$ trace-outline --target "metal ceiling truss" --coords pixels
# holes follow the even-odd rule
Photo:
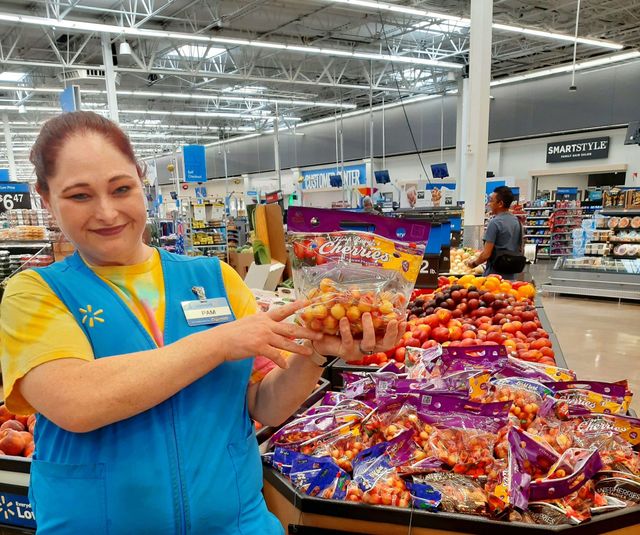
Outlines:
[[[117,90],[192,95],[208,95],[209,99],[179,99],[160,96],[118,95],[121,119],[129,124],[142,119],[127,110],[236,112],[245,114],[274,113],[277,99],[281,118],[299,117],[303,122],[335,114],[336,110],[314,102],[368,106],[370,92],[374,105],[413,96],[440,93],[456,85],[446,68],[345,56],[349,51],[410,57],[466,65],[468,54],[469,28],[454,17],[468,17],[469,0],[448,0],[430,4],[421,0],[388,0],[388,4],[442,12],[444,16],[424,16],[321,0],[37,0],[0,0],[0,69],[28,73],[11,92],[0,88],[0,101],[26,107],[26,113],[11,112],[13,117],[36,125],[51,114],[31,107],[58,107],[56,93],[35,92],[29,89],[62,87],[56,75],[76,69],[103,69],[100,33],[61,27],[12,25],[1,20],[2,13],[102,24],[141,30],[155,30],[155,35],[110,35],[116,51],[125,40],[132,50],[127,58],[115,55],[120,83]],[[573,42],[497,30],[493,31],[492,76],[496,78],[567,63],[572,57]],[[621,43],[629,49],[640,47],[640,0],[582,0],[579,35]],[[576,0],[537,0],[535,5],[525,0],[495,0],[494,20],[504,24],[574,35]],[[163,127],[169,132],[187,132],[190,127],[231,135],[246,133],[248,125],[262,131],[273,127],[265,118],[245,119],[170,116],[163,119]],[[80,80],[84,102],[93,109],[106,105],[106,96],[85,91],[104,88],[103,82]],[[603,55],[603,49],[581,43],[577,50],[578,61]],[[293,49],[262,48],[266,42],[294,45]],[[305,54],[301,46],[338,52]],[[266,97],[268,102],[238,100],[241,96]],[[217,37],[236,40],[223,44],[208,40]],[[193,40],[172,37],[178,33],[193,35]],[[210,55],[217,48],[225,49],[221,54]],[[260,45],[246,47],[246,39]]]

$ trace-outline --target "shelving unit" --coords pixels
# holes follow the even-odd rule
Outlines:
[[[235,251],[243,246],[247,243],[249,234],[248,221],[247,217],[236,217],[234,218],[229,218],[228,221],[227,231],[229,252]]]
[[[573,230],[581,227],[583,214],[583,207],[568,205],[570,206],[554,205],[550,223],[551,236],[550,243],[550,257],[570,256],[573,251],[573,244],[572,234]]]
[[[640,208],[636,209],[605,209],[599,214],[605,217],[599,220],[600,224],[594,235],[594,239],[588,243],[585,252],[586,256],[593,256],[608,257],[616,259],[640,259]]]
[[[526,215],[525,222],[523,228],[525,232],[524,237],[527,243],[531,243],[537,245],[537,256],[541,258],[548,258],[550,253],[550,241],[551,235],[550,230],[550,222],[552,211],[552,206],[545,204],[538,206],[532,206],[523,208]],[[536,233],[535,230],[540,230],[542,233]]]
[[[208,256],[215,256],[224,261],[228,261],[228,254],[229,248],[227,222],[225,212],[225,206],[222,201],[211,199],[202,199],[198,201],[190,203],[189,224],[186,233],[187,241],[192,254]]]
[[[562,258],[558,260],[549,278],[549,282],[541,287],[545,290],[554,293],[635,300],[640,301],[640,223],[640,207],[638,208],[606,208],[600,212],[601,218],[596,218],[598,225],[593,232],[593,238],[586,244],[584,256],[576,258]]]

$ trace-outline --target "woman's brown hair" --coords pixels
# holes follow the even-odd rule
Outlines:
[[[138,176],[142,179],[145,175],[143,164],[137,162],[130,139],[116,123],[96,113],[88,111],[75,111],[61,114],[47,121],[43,126],[31,150],[29,159],[34,166],[37,179],[37,186],[39,191],[45,193],[49,191],[47,179],[55,174],[57,158],[62,147],[67,140],[74,135],[83,134],[90,132],[96,133],[102,136],[136,166]]]

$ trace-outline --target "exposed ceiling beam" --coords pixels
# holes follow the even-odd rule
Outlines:
[[[297,85],[361,91],[368,93],[370,89],[369,84],[349,84],[334,82],[321,82],[313,80],[303,79],[273,78],[261,76],[247,75],[232,73],[171,68],[154,68],[142,69],[131,67],[114,67],[115,72],[138,74],[145,77],[151,74],[162,74],[171,76],[194,77],[200,77],[209,78],[211,82],[216,78],[240,82],[284,84],[288,86]],[[62,70],[65,66],[60,63],[51,61],[38,61],[15,59],[6,59],[0,58],[0,64],[5,64],[29,67],[41,67],[58,69]],[[431,92],[417,88],[400,88],[400,94],[427,94]],[[373,90],[396,94],[398,94],[398,88],[394,86],[375,86]],[[84,69],[102,69],[103,65],[74,64],[73,68]]]
[[[355,109],[356,105],[352,104],[329,101],[279,98],[255,96],[236,96],[223,93],[193,93],[169,91],[117,90],[116,95],[137,98],[179,100],[187,101],[192,100],[218,100],[230,102],[272,104],[297,107],[312,107],[346,109]],[[49,94],[58,94],[65,88],[61,87],[37,87],[22,85],[16,85],[0,84],[0,91],[19,91]],[[106,95],[106,90],[84,88],[80,91],[85,94]]]
[[[19,24],[62,29],[72,32],[96,32],[117,35],[134,36],[154,39],[161,38],[177,41],[197,43],[208,43],[220,45],[243,46],[283,51],[303,54],[339,57],[350,59],[381,61],[388,61],[413,65],[426,65],[451,70],[460,69],[464,66],[460,63],[447,62],[411,56],[404,56],[325,47],[303,46],[295,44],[228,37],[209,37],[202,35],[171,31],[140,28],[128,26],[120,26],[81,21],[72,21],[67,19],[59,20],[51,18],[0,12],[0,21]]]
[[[440,13],[407,6],[369,0],[322,0],[335,4],[343,4],[370,10],[396,12],[432,19],[450,21],[461,25],[465,25],[469,26],[471,22],[469,18],[463,17],[459,17],[448,14]],[[575,41],[581,44],[597,47],[601,47],[616,50],[620,50],[625,47],[620,44],[602,40],[582,37],[575,38],[574,36],[557,32],[543,30],[538,28],[532,28],[515,25],[505,24],[494,22],[492,27],[497,30],[516,33],[528,36],[532,36],[573,43]]]

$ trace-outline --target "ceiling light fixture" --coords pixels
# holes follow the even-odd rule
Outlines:
[[[491,82],[490,86],[496,86],[514,83],[526,80],[544,77],[559,74],[571,72],[573,68],[573,64],[566,64],[561,66],[552,68],[539,70],[495,80]],[[608,56],[591,60],[582,61],[575,64],[575,71],[582,70],[603,66],[607,66],[616,63],[640,58],[640,50]]]
[[[149,115],[178,116],[187,117],[204,117],[228,119],[237,119],[251,121],[258,119],[259,120],[273,121],[275,117],[266,113],[262,113],[257,115],[245,113],[227,113],[213,112],[191,111],[159,110],[149,110],[121,109],[118,111],[122,114]],[[25,107],[21,105],[17,110],[24,110],[24,112],[36,111],[49,112],[60,112],[60,108],[47,106],[33,106]],[[1,105],[0,110],[7,111],[16,111],[16,107]],[[285,119],[289,121],[300,121],[301,117],[286,117]]]
[[[180,100],[210,100],[217,99],[232,102],[249,102],[309,107],[348,109],[354,109],[358,106],[348,103],[341,103],[330,101],[319,101],[299,99],[285,99],[255,96],[236,96],[224,94],[190,93],[180,93],[163,91],[125,90],[116,90],[117,96],[125,96],[145,98],[160,98]],[[0,90],[9,91],[24,91],[38,93],[59,93],[65,88],[47,87],[17,86],[6,85],[0,85]],[[83,89],[81,93],[95,95],[106,95],[106,91],[97,89]]]
[[[469,26],[471,22],[468,18],[456,16],[403,6],[367,0],[325,0],[325,1],[338,4],[344,4],[374,9],[408,14],[422,17],[452,21],[460,25]],[[546,38],[570,42],[576,41],[581,44],[617,50],[621,50],[624,46],[620,44],[597,39],[578,37],[577,40],[574,36],[555,32],[551,32],[537,29],[494,22],[491,26],[497,30],[523,34],[537,37]]]
[[[317,54],[358,59],[364,59],[432,66],[450,69],[461,69],[464,65],[457,63],[440,61],[410,56],[399,56],[387,54],[351,51],[347,50],[269,42],[258,40],[218,37],[210,37],[202,35],[160,30],[153,30],[135,27],[110,25],[65,19],[59,20],[51,18],[26,15],[18,15],[0,11],[0,21],[37,26],[56,28],[72,31],[106,33],[151,38],[160,38],[169,40],[214,43],[219,44],[283,50],[308,54]]]
[[[23,72],[18,72],[6,71],[1,73],[0,74],[0,81],[5,82],[18,82],[23,79],[27,74]]]

